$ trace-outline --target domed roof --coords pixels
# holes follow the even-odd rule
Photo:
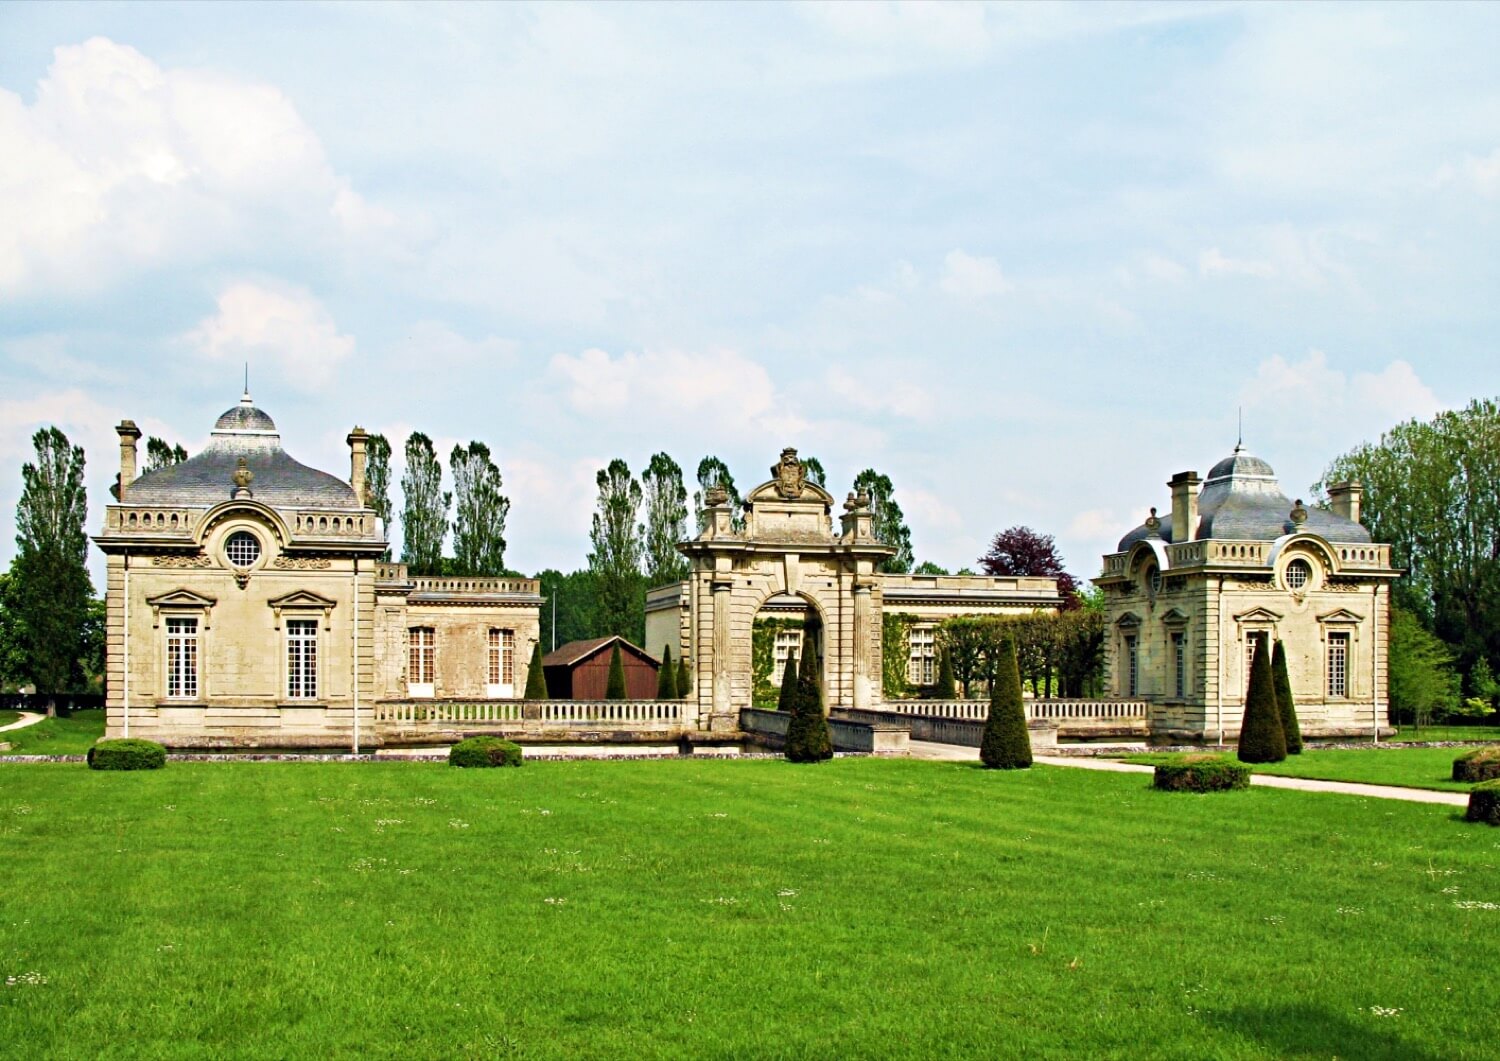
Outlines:
[[[268,414],[255,407],[247,391],[239,403],[224,412],[215,423],[214,432],[255,433],[266,433],[275,434],[277,430],[274,422]]]
[[[1283,492],[1270,465],[1237,445],[1233,453],[1214,465],[1198,497],[1199,527],[1186,529],[1178,536],[1170,515],[1162,516],[1157,533],[1164,542],[1210,539],[1273,541],[1296,528],[1289,518],[1294,503]],[[1359,523],[1320,509],[1307,509],[1307,519],[1299,528],[1336,542],[1365,543],[1372,541],[1368,529]],[[1121,539],[1116,549],[1124,551],[1153,533],[1144,522]]]
[[[219,416],[205,450],[183,462],[146,472],[128,486],[128,504],[155,505],[213,505],[230,498],[234,485],[233,476],[242,458],[252,475],[251,488],[253,499],[274,507],[310,507],[358,510],[362,507],[350,484],[335,476],[304,465],[284,451],[273,419],[254,405],[247,392],[238,404]]]

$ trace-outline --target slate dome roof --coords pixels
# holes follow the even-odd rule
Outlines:
[[[1196,533],[1175,534],[1170,513],[1160,517],[1159,537],[1167,543],[1196,539],[1217,539],[1271,541],[1291,532],[1290,513],[1294,502],[1282,491],[1271,465],[1238,446],[1232,454],[1213,465],[1198,497],[1199,526]],[[1370,543],[1370,532],[1361,524],[1321,509],[1307,508],[1308,518],[1300,529],[1336,542]],[[1135,543],[1151,535],[1144,523],[1123,537],[1116,548],[1122,552]]]
[[[234,486],[233,475],[242,457],[253,476],[251,488],[253,499],[276,508],[303,506],[356,511],[362,507],[349,483],[299,462],[284,451],[273,418],[255,406],[247,392],[237,405],[225,411],[217,420],[206,448],[186,461],[144,473],[127,487],[127,504],[209,506],[229,499]]]

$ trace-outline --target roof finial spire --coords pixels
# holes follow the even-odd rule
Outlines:
[[[1234,452],[1238,453],[1243,451],[1243,408],[1241,405],[1238,409],[1238,422],[1237,443]]]
[[[241,404],[247,406],[253,404],[248,387],[248,360],[244,364],[244,389],[242,395]]]

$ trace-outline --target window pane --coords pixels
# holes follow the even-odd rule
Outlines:
[[[286,625],[287,633],[287,696],[291,699],[314,699],[317,695],[317,620],[289,620]]]
[[[167,623],[167,697],[172,698],[196,699],[198,693],[198,665],[197,620],[192,618],[168,618]]]
[[[1347,675],[1348,669],[1349,635],[1345,633],[1329,634],[1328,643],[1327,680],[1327,696],[1342,698],[1347,696]]]

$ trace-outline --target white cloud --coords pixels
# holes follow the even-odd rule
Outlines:
[[[563,383],[567,400],[577,412],[599,414],[627,413],[632,419],[655,413],[681,414],[712,413],[721,425],[746,425],[779,420],[787,414],[777,407],[776,391],[768,371],[760,364],[732,350],[721,349],[698,353],[671,350],[623,353],[617,357],[595,347],[576,356],[559,354],[549,363],[552,375]]]
[[[331,169],[319,140],[280,90],[199,70],[165,69],[132,48],[98,36],[79,45],[59,47],[29,106],[17,93],[0,93],[0,290],[20,290],[38,285],[72,287],[102,283],[132,268],[182,260],[204,260],[223,249],[258,243],[270,235],[306,237],[309,232],[360,233],[391,223],[391,215],[369,204]]]
[[[1216,246],[1200,252],[1198,263],[1199,273],[1204,276],[1239,275],[1267,278],[1277,275],[1275,267],[1270,262],[1228,258]]]
[[[212,360],[248,361],[255,370],[269,361],[277,367],[286,383],[301,390],[317,390],[332,381],[339,365],[353,354],[356,340],[339,332],[331,315],[309,291],[293,287],[270,287],[248,281],[230,285],[217,297],[217,312],[182,338]]]
[[[926,419],[932,412],[935,405],[933,395],[921,385],[912,382],[902,374],[882,370],[869,372],[876,380],[860,379],[842,367],[832,366],[825,372],[825,382],[828,390],[847,406],[859,411],[873,413],[885,413],[912,419]]]
[[[490,366],[497,367],[513,364],[519,345],[513,340],[492,335],[472,340],[440,321],[425,320],[413,325],[404,337],[395,344],[399,358],[404,365],[419,364],[430,367]]]
[[[1325,352],[1312,349],[1302,361],[1291,361],[1277,354],[1260,363],[1255,376],[1242,390],[1244,406],[1256,411],[1257,418],[1274,432],[1284,432],[1313,444],[1323,443],[1330,429],[1343,435],[1340,444],[1381,433],[1398,422],[1414,417],[1429,418],[1444,406],[1407,361],[1396,359],[1377,371],[1358,371],[1350,375],[1329,365]]]
[[[960,249],[954,249],[945,256],[943,273],[939,282],[943,290],[960,298],[973,299],[984,299],[1004,294],[1012,290],[1013,286],[1003,273],[996,259],[971,255]]]
[[[1155,254],[1147,254],[1141,262],[1141,270],[1150,280],[1172,284],[1180,284],[1186,281],[1188,272],[1186,268],[1174,260]]]

